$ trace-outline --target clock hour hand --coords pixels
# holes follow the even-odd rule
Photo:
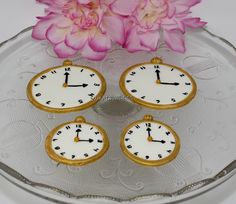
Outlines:
[[[83,87],[84,88],[88,86],[88,84],[82,83],[84,84],[76,85],[68,85],[68,87]]]
[[[89,140],[79,140],[79,142],[87,142],[91,143],[95,140],[91,139],[87,139]]]
[[[167,142],[163,140],[152,140],[152,142],[158,142],[164,144]]]
[[[178,86],[180,84],[178,82],[170,83],[162,82],[159,84],[167,85],[171,85]]]

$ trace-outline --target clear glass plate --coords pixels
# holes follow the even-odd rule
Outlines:
[[[119,47],[114,47],[103,62],[94,62],[88,61],[78,56],[72,59],[74,63],[91,66],[102,72],[106,79],[108,87],[105,97],[94,107],[80,112],[67,114],[50,114],[37,109],[30,104],[26,96],[26,87],[30,79],[37,73],[49,67],[62,64],[63,60],[56,57],[47,43],[31,40],[31,28],[28,28],[13,38],[0,44],[0,173],[9,180],[19,186],[35,194],[51,200],[69,203],[80,203],[82,198],[90,202],[102,203],[108,200],[116,202],[130,201],[166,203],[188,198],[207,190],[219,184],[231,176],[236,172],[236,164],[235,160],[236,152],[236,116],[236,65],[235,48],[227,41],[205,30],[187,34],[187,51],[184,55],[171,52],[162,44],[157,54],[142,52],[130,54]],[[118,85],[120,75],[130,65],[147,61],[156,55],[162,58],[164,62],[177,65],[183,67],[194,76],[198,85],[197,97],[188,105],[177,110],[159,111],[143,108],[133,104],[123,97]],[[50,130],[59,124],[71,120],[80,115],[86,117],[88,121],[99,124],[107,131],[111,143],[109,151],[101,160],[84,167],[71,167],[58,164],[49,159],[44,148],[44,140]],[[156,118],[172,126],[180,136],[182,145],[180,153],[174,161],[161,167],[142,167],[128,160],[122,153],[119,146],[120,135],[123,128],[133,121],[141,118],[146,114],[151,114]]]

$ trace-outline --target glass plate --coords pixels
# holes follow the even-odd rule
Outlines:
[[[107,81],[108,87],[105,97],[94,107],[81,112],[66,114],[50,114],[37,109],[30,104],[26,96],[26,86],[30,79],[37,73],[49,67],[62,64],[63,60],[56,57],[47,42],[39,42],[31,39],[31,28],[27,28],[15,37],[0,44],[0,125],[0,173],[9,180],[19,186],[35,194],[54,201],[69,203],[80,203],[81,199],[98,203],[110,200],[117,202],[130,201],[166,203],[188,198],[214,187],[234,174],[236,167],[235,155],[236,133],[236,65],[235,48],[227,41],[205,30],[201,30],[187,35],[187,52],[183,54],[172,53],[161,43],[158,53],[150,53],[142,52],[131,54],[118,47],[114,47],[109,53],[105,60],[101,62],[94,62],[88,61],[78,56],[72,59],[74,63],[91,66],[102,72]],[[197,97],[188,105],[177,110],[157,111],[141,107],[133,104],[123,97],[118,85],[120,74],[130,65],[147,61],[156,55],[162,58],[164,62],[177,65],[183,67],[194,76],[198,85]],[[87,120],[100,125],[107,131],[111,143],[109,151],[101,160],[84,167],[71,167],[58,164],[49,159],[44,148],[44,140],[50,130],[59,124],[71,120],[80,115],[85,116]],[[123,128],[133,121],[141,118],[146,114],[152,114],[156,118],[172,126],[180,136],[182,145],[180,153],[176,159],[167,165],[154,168],[140,166],[127,159],[122,153],[119,146],[120,135]]]

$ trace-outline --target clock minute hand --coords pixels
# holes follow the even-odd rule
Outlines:
[[[160,70],[157,69],[155,72],[156,72],[157,78],[157,82],[160,83]]]
[[[65,84],[68,84],[68,79],[70,74],[67,72],[63,75],[65,75]]]
[[[167,85],[171,85],[178,86],[180,84],[178,82],[170,83],[162,82],[159,84]]]
[[[84,88],[88,86],[88,84],[83,83],[85,84],[75,85],[68,85],[68,87],[83,87]]]
[[[158,142],[164,144],[167,142],[163,140],[152,140],[152,142]]]

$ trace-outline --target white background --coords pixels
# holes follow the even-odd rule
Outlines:
[[[14,35],[25,27],[32,25],[36,22],[35,16],[43,15],[43,6],[36,4],[34,0],[0,0],[0,42],[1,42]],[[203,3],[194,8],[193,13],[197,16],[201,16],[204,20],[208,22],[208,29],[213,32],[225,38],[236,45],[236,27],[235,23],[236,17],[236,0],[202,0]],[[217,204],[232,204],[236,203],[236,175],[233,178],[211,191],[188,201],[182,202],[180,204],[206,204],[210,203]],[[52,203],[32,195],[14,186],[0,176],[0,204],[50,204]]]

